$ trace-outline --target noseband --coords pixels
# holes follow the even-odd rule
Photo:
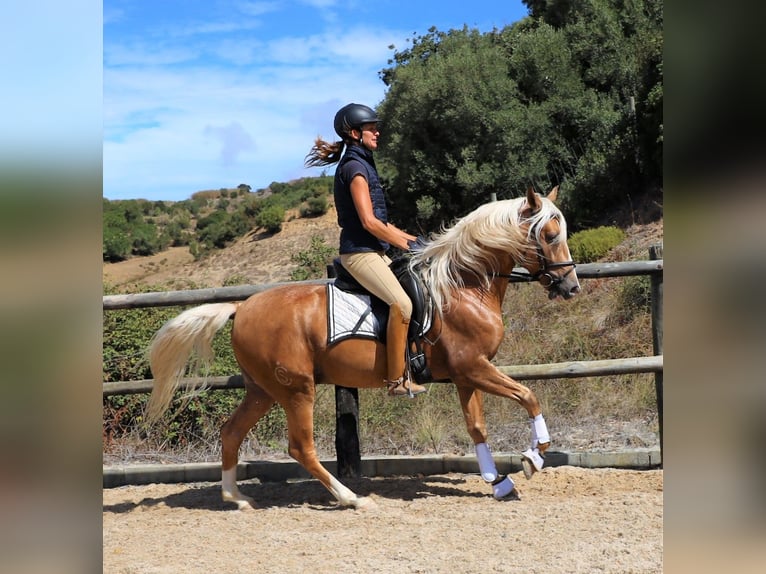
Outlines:
[[[571,260],[569,261],[548,263],[542,251],[542,247],[538,242],[537,247],[537,253],[540,269],[533,274],[512,271],[508,274],[494,273],[495,276],[513,280],[529,282],[538,281],[545,287],[554,287],[563,282],[566,277],[576,268],[575,262]],[[558,276],[551,274],[548,270],[570,266],[572,267],[562,275]]]

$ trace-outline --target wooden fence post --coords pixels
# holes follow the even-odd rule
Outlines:
[[[337,465],[337,478],[357,478],[361,476],[361,462],[360,445],[358,435],[359,408],[358,389],[335,386],[336,420],[336,433],[335,442]],[[335,268],[331,265],[327,265],[327,278],[335,278]]]
[[[659,273],[654,273],[651,277],[651,304],[652,324],[653,350],[655,355],[663,355],[663,315],[662,311],[663,303],[663,274]],[[664,463],[663,450],[663,370],[655,372],[655,386],[659,425],[660,445],[660,451],[661,457]],[[651,260],[659,260],[663,259],[663,246],[659,244],[650,247],[649,256]]]

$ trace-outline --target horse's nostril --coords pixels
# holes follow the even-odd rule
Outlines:
[[[579,285],[575,285],[570,291],[571,294],[576,294],[580,292],[580,287]]]

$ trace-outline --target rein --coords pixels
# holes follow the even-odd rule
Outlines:
[[[497,273],[493,273],[493,276],[515,280],[528,282],[539,281],[544,287],[555,286],[562,282],[576,267],[575,261],[571,261],[548,263],[543,255],[541,246],[538,244],[537,249],[538,258],[541,268],[533,274],[512,271],[508,274]],[[572,267],[561,276],[556,276],[550,273],[549,270],[568,266]]]
[[[576,267],[575,261],[568,261],[566,262],[552,263],[542,268],[534,274],[512,271],[508,274],[498,273],[493,273],[493,276],[498,277],[527,282],[539,281],[544,286],[556,285],[562,282]],[[561,276],[555,276],[548,272],[548,269],[571,266],[569,270]]]

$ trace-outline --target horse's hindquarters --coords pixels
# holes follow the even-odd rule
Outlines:
[[[289,386],[295,380],[314,377],[314,354],[326,338],[327,328],[324,308],[325,304],[324,285],[287,285],[273,288],[252,296],[240,305],[235,316],[232,331],[232,346],[239,365],[259,386],[268,390],[273,385]]]

